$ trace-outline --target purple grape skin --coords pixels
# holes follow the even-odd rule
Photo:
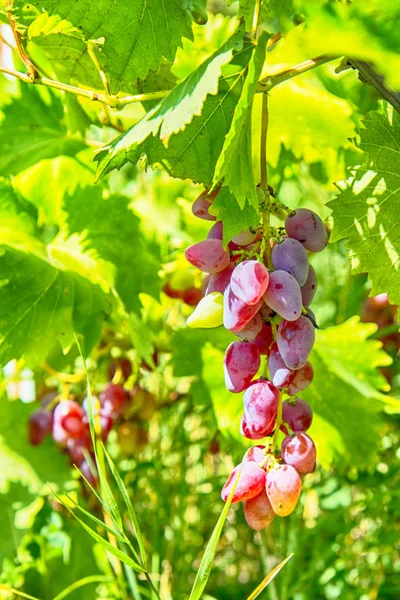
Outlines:
[[[301,291],[298,283],[294,277],[285,271],[278,270],[271,273],[268,287],[263,297],[266,304],[286,320],[291,321],[295,321],[301,316],[302,306]]]
[[[301,242],[305,249],[314,252],[322,251],[327,246],[327,233],[324,226],[324,223],[316,213],[308,209],[301,208],[294,211],[285,219],[285,226],[288,236]]]
[[[226,289],[230,282],[232,273],[235,268],[233,264],[229,264],[225,269],[217,273],[212,274],[208,283],[206,290],[206,295],[213,292],[217,292],[224,293]]]
[[[207,239],[217,239],[222,240],[223,238],[223,225],[222,221],[217,221],[210,229],[207,236]]]
[[[310,428],[313,417],[313,413],[311,408],[307,402],[300,398],[296,398],[293,400],[285,400],[282,405],[282,418],[285,423],[287,423],[293,432],[305,432]],[[281,430],[285,431],[284,425]]]
[[[280,354],[283,360],[289,369],[296,370],[300,369],[306,364],[307,360],[315,341],[315,330],[310,320],[302,315],[298,320],[293,322],[286,320],[282,321],[278,328],[277,337],[277,342]]]
[[[229,477],[222,489],[221,494],[222,499],[226,502],[231,492],[236,480],[238,472],[240,471],[240,475],[231,502],[235,503],[247,500],[259,494],[264,489],[266,477],[265,471],[258,466],[256,462],[252,461],[247,461],[235,467]]]
[[[217,239],[211,238],[213,239],[207,239],[192,245],[185,250],[185,259],[193,266],[202,271],[209,273],[215,273],[223,270],[230,264],[230,254],[223,248],[222,241]]]
[[[301,287],[306,283],[309,268],[309,264],[307,252],[300,242],[292,238],[287,238],[281,243],[274,246],[272,250],[272,261],[273,265],[276,270],[282,270],[291,274],[296,280]]]
[[[256,496],[244,502],[244,512],[246,521],[251,528],[257,531],[261,530],[268,526],[272,522],[275,517],[275,514],[264,489]]]
[[[274,428],[276,419],[279,399],[279,393],[276,387],[269,381],[260,379],[251,383],[245,392],[243,397],[244,411],[244,419],[242,420],[243,430],[249,434],[250,439],[262,439],[257,436],[264,437],[272,432]]]
[[[313,472],[316,466],[316,449],[313,441],[306,433],[297,433],[294,435],[285,437],[282,443],[281,450],[282,457],[285,463],[295,468],[299,474],[304,475]]]
[[[310,264],[306,280],[302,286],[301,289],[302,302],[303,306],[308,307],[312,302],[316,293],[318,285],[317,276],[314,268]]]
[[[300,391],[305,389],[309,386],[313,379],[314,374],[313,369],[311,364],[308,360],[305,365],[300,369],[295,372],[295,376],[290,384],[287,389],[287,393],[291,396],[295,395]]]
[[[208,198],[207,191],[206,191],[201,194],[198,197],[194,202],[192,206],[192,213],[198,218],[210,221],[216,221],[216,217],[210,214],[209,210],[211,203]]]
[[[268,359],[268,365],[270,377],[273,383],[278,389],[282,389],[287,388],[294,378],[295,376],[295,372],[289,369],[284,362],[279,352],[278,347],[275,341],[271,346],[269,350]]]
[[[297,471],[289,465],[280,465],[277,469],[272,469],[267,473],[266,480],[266,491],[267,495],[275,514],[282,517],[290,514],[295,508],[300,495],[302,486],[301,479]]]
[[[261,299],[257,304],[250,306],[244,303],[243,301],[236,297],[229,284],[224,293],[224,311],[223,315],[224,323],[224,327],[229,330],[235,332],[241,331],[257,313],[262,303]]]
[[[28,425],[28,440],[30,444],[35,446],[41,444],[46,436],[51,433],[52,427],[52,412],[45,409],[38,409],[31,414],[29,418]]]
[[[234,341],[228,347],[225,353],[224,362],[224,366],[225,384],[228,390],[234,393],[238,393],[244,390],[248,386],[260,367],[260,354],[256,347],[248,342]]]

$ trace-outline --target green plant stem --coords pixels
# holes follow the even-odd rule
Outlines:
[[[107,576],[97,575],[92,576],[88,576],[77,581],[72,584],[66,588],[55,597],[54,596],[54,600],[61,600],[69,595],[74,591],[79,588],[92,583],[109,582],[113,579]]]
[[[40,76],[34,64],[26,54],[21,42],[20,38],[14,19],[13,12],[14,8],[13,4],[13,0],[6,0],[5,4],[7,12],[7,16],[15,41],[19,54],[21,59],[25,65],[28,71],[28,76],[29,82],[33,82]]]
[[[145,576],[153,592],[158,600],[161,600],[159,593],[157,589],[153,583],[148,572],[146,572],[148,571],[144,572],[144,576]]]
[[[281,391],[279,391],[279,395],[278,408],[277,413],[276,424],[272,441],[272,452],[274,452],[276,448],[277,440],[281,425],[282,425],[282,395],[283,395]],[[275,340],[275,335],[274,338]]]
[[[259,92],[265,92],[270,90],[277,85],[283,82],[291,79],[314,68],[337,59],[338,57],[324,55],[320,55],[316,57],[305,61],[299,64],[284,70],[274,75],[268,76],[259,81]]]
[[[256,2],[254,14],[252,27],[251,34],[251,38],[255,40],[257,36],[257,33],[260,15],[261,5],[262,0],[256,0]]]

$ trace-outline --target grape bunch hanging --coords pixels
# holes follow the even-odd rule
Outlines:
[[[220,221],[211,226],[207,239],[188,247],[184,255],[190,264],[207,274],[205,295],[187,321],[190,327],[216,327],[222,324],[239,338],[227,347],[224,359],[225,384],[229,392],[243,393],[244,410],[241,422],[241,435],[252,440],[268,440],[265,444],[252,446],[245,454],[241,464],[234,468],[222,490],[222,499],[226,501],[235,487],[231,502],[244,502],[245,518],[252,529],[261,530],[273,521],[275,516],[287,516],[294,510],[300,495],[303,476],[314,471],[316,464],[316,447],[307,432],[313,419],[312,408],[298,394],[311,384],[313,369],[308,359],[314,343],[316,322],[310,306],[317,289],[316,272],[309,263],[308,252],[321,252],[327,244],[327,232],[321,219],[315,212],[304,208],[286,212],[285,227],[270,227],[269,216],[279,202],[268,194],[262,200],[262,226],[254,230],[244,231],[230,241],[225,249],[223,243],[223,225]],[[217,221],[209,210],[216,195],[204,191],[194,203],[193,212],[198,218]],[[279,450],[277,446],[279,430],[285,435]],[[265,368],[259,375],[262,355],[266,355]]]

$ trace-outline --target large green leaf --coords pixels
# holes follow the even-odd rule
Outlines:
[[[81,243],[87,255],[110,262],[113,268],[108,271],[109,279],[109,284],[113,285],[128,311],[139,311],[141,307],[139,299],[139,293],[146,293],[155,297],[159,296],[160,284],[158,275],[159,261],[157,257],[157,249],[145,240],[140,229],[140,220],[128,207],[129,199],[125,196],[114,195],[103,199],[102,188],[92,186],[76,190],[74,194],[64,199],[64,208],[66,212],[66,223],[69,234],[79,234]]]
[[[264,64],[266,48],[269,35],[262,33],[254,49],[248,67],[245,81],[243,85],[241,94],[233,116],[231,127],[225,139],[223,147],[215,168],[214,179],[215,185],[223,180],[237,200],[239,205],[242,210],[247,201],[258,210],[258,199],[256,191],[256,183],[254,179],[252,159],[251,121],[253,102],[261,72]]]
[[[205,178],[211,183],[210,162],[214,165],[217,155],[214,146],[220,147],[224,135],[231,120],[231,115],[227,115],[227,101],[231,96],[229,88],[226,93],[218,92],[221,68],[232,60],[234,48],[240,49],[243,43],[241,35],[234,35],[216,52],[174,89],[142,119],[128,131],[98,152],[96,158],[99,164],[98,173],[105,174],[116,168],[120,168],[128,161],[136,164],[142,154],[146,154],[151,164],[160,164],[167,172],[182,178],[190,177],[195,181],[202,182]],[[232,84],[234,88],[240,79],[237,77]],[[207,167],[207,175],[201,175]]]
[[[218,220],[223,222],[223,241],[225,245],[236,235],[252,226],[255,227],[258,225],[259,217],[258,211],[246,201],[243,208],[240,207],[234,196],[227,187],[223,187],[218,194],[212,205],[210,213],[217,215]]]
[[[3,118],[0,124],[0,172],[3,176],[18,173],[43,159],[62,155],[73,156],[87,146],[81,139],[72,137],[67,133],[67,129],[63,119],[63,107],[59,96],[49,90],[40,90],[34,86],[23,84],[21,88],[21,96],[2,108]]]
[[[75,28],[79,28],[87,41],[104,39],[102,47],[95,50],[98,62],[103,70],[108,76],[111,92],[116,94],[121,88],[130,91],[131,84],[135,85],[137,80],[145,78],[150,69],[157,70],[162,57],[172,62],[177,48],[181,43],[182,35],[191,39],[192,35],[190,23],[193,11],[188,9],[188,2],[181,0],[139,0],[128,3],[124,0],[106,0],[100,3],[94,3],[89,0],[82,0],[72,3],[68,0],[35,0],[32,4],[40,11],[45,10],[51,15],[56,15],[66,20]],[[85,52],[76,55],[76,62],[87,60],[87,56]],[[26,3],[20,0],[14,3],[17,8],[26,7]],[[195,11],[201,8],[201,2],[191,3]]]
[[[367,153],[364,165],[356,170],[354,177],[348,180],[346,188],[329,205],[333,212],[334,225],[332,237],[333,241],[345,238],[352,264],[353,271],[357,273],[367,272],[372,284],[372,295],[387,291],[392,304],[400,305],[400,229],[397,219],[400,209],[400,115],[389,105],[384,104],[382,113],[372,113],[364,119],[364,127],[360,132],[361,139],[360,148]]]

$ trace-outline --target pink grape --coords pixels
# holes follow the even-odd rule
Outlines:
[[[291,397],[296,394],[300,391],[307,388],[313,380],[314,372],[311,364],[308,360],[305,365],[301,368],[295,372],[295,376],[294,378],[288,387],[287,392]]]
[[[237,235],[232,238],[232,241],[239,246],[243,247],[247,246],[255,241],[257,237],[257,233],[253,233],[249,230],[246,230],[241,232]]]
[[[269,470],[266,477],[266,491],[267,495],[275,514],[282,517],[290,514],[296,506],[300,495],[302,486],[301,479],[296,469],[289,465],[285,464],[280,466],[276,469]]]
[[[257,463],[261,463],[265,461],[266,455],[267,447],[263,445],[257,445],[253,446],[247,450],[243,458],[242,462],[252,461]]]
[[[267,436],[273,431],[275,424],[279,399],[279,393],[276,387],[268,380],[260,379],[251,383],[245,392],[243,397],[244,409],[243,431],[247,431],[250,435],[250,439],[261,439],[257,437],[253,438],[252,436]]]
[[[296,433],[295,435],[285,437],[282,443],[281,451],[283,460],[289,465],[295,468],[299,474],[304,475],[312,472],[315,470],[316,462],[316,449],[313,441],[306,433]]]
[[[295,376],[295,372],[289,369],[284,362],[279,352],[277,343],[275,341],[271,346],[269,351],[268,358],[268,365],[270,376],[272,382],[277,388],[282,389],[287,388],[288,386],[293,380]]]
[[[295,239],[287,238],[281,243],[274,246],[272,250],[272,262],[275,269],[284,271],[290,273],[296,280],[300,286],[304,285],[307,279],[309,264],[307,252],[300,242]]]
[[[302,304],[307,307],[311,304],[314,298],[317,288],[318,284],[317,277],[315,270],[310,264],[306,280],[301,288]]]
[[[85,451],[93,455],[92,444],[89,438],[85,440],[77,440],[69,439],[67,445],[67,451],[69,455],[72,464],[78,466],[85,460]]]
[[[273,339],[272,327],[263,323],[260,333],[251,341],[258,349],[261,355],[267,355],[271,344]]]
[[[236,334],[241,340],[250,341],[254,340],[258,335],[261,331],[263,326],[263,322],[260,313],[257,313],[247,324],[243,329]]]
[[[240,424],[240,432],[243,437],[254,440],[259,440],[265,438],[267,434],[265,434],[262,428],[262,422],[258,428],[254,425],[253,421],[247,419],[246,412],[242,416]]]
[[[294,277],[285,271],[278,270],[271,273],[268,288],[264,294],[264,299],[267,305],[286,320],[291,321],[297,320],[301,316],[302,306],[301,291],[298,283]]]
[[[256,496],[244,502],[244,512],[247,523],[253,530],[259,531],[263,529],[273,521],[275,514],[264,489]]]
[[[282,405],[282,418],[285,423],[287,423],[293,432],[306,432],[311,425],[313,417],[313,413],[311,408],[307,402],[300,398],[293,399],[284,401]],[[281,430],[286,431],[286,427],[282,426]]]
[[[222,221],[217,221],[211,228],[208,233],[207,238],[208,239],[215,239],[222,240],[223,238],[223,225]]]
[[[206,294],[217,292],[224,293],[226,289],[230,282],[232,273],[235,267],[231,262],[225,269],[217,273],[212,274],[206,289]]]
[[[288,236],[297,240],[302,243],[305,249],[314,252],[318,252],[324,249],[327,244],[327,234],[322,220],[316,213],[308,209],[301,208],[294,211],[285,219],[285,226]]]
[[[48,410],[44,409],[35,410],[30,416],[28,423],[28,440],[30,444],[35,446],[40,445],[43,441],[47,434],[51,433],[52,427],[52,412]]]
[[[226,268],[230,262],[230,255],[223,247],[222,240],[212,239],[207,239],[193,245],[186,249],[185,256],[188,262],[193,266],[204,272],[213,273],[219,272]]]
[[[311,321],[302,315],[298,320],[293,322],[285,320],[279,325],[277,336],[277,342],[279,351],[286,365],[291,369],[296,370],[301,368],[306,364],[307,360],[315,341],[315,331]]]
[[[230,285],[229,284],[224,293],[224,312],[223,316],[225,328],[234,332],[237,332],[243,329],[255,315],[258,311],[262,303],[261,299],[257,304],[251,306],[246,304],[233,293]]]
[[[208,194],[207,190],[203,191],[194,202],[192,206],[192,211],[195,216],[201,219],[212,221],[216,221],[216,217],[209,213],[209,209],[211,205]]]
[[[238,341],[234,341],[227,348],[224,359],[224,364],[225,384],[228,390],[235,393],[241,392],[248,386],[260,367],[260,354],[255,346],[247,342]]]
[[[247,500],[259,494],[265,487],[266,476],[265,471],[252,461],[248,461],[236,466],[231,473],[227,481],[222,489],[221,495],[222,499],[226,502],[236,481],[239,470],[240,472],[240,476],[235,489],[231,503],[235,503]]]
[[[232,292],[243,302],[249,305],[254,305],[258,304],[267,289],[269,281],[269,273],[265,266],[261,263],[255,260],[245,260],[238,265],[232,274],[231,283]]]
[[[87,431],[84,421],[84,412],[81,406],[77,402],[70,400],[59,402],[54,411],[53,420],[53,438],[54,436],[54,428],[61,428],[66,434],[67,438],[79,439],[83,437]],[[59,437],[62,438],[61,431]]]
[[[115,418],[121,414],[125,406],[128,399],[128,393],[122,386],[115,384],[110,383],[100,395],[101,413],[105,416],[107,415]]]

